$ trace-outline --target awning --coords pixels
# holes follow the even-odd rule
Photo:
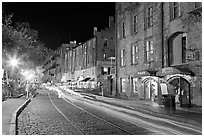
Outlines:
[[[86,82],[92,78],[90,77],[88,77],[84,79],[79,82]]]
[[[181,74],[192,75],[192,72],[189,70],[180,68],[172,67],[167,67],[165,68],[164,68],[158,71],[156,75],[157,76],[163,76],[177,74]]]
[[[139,78],[145,76],[155,76],[156,72],[155,71],[151,71],[145,70],[144,71],[140,71],[136,72],[134,76],[135,78]]]

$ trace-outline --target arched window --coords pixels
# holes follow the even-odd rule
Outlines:
[[[179,32],[181,33],[176,33],[169,39],[168,44],[168,52],[169,56],[168,54],[169,60],[169,66],[179,65],[183,63],[186,63],[186,57],[187,41],[187,35],[188,34],[184,33]]]

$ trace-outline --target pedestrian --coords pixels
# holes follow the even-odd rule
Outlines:
[[[175,101],[176,103],[180,103],[180,88],[177,88],[176,86],[175,91],[176,89],[176,94]]]
[[[31,87],[32,85],[31,90],[31,95],[34,95],[35,93],[36,88],[35,83],[32,83]]]
[[[102,97],[104,93],[103,92],[103,84],[101,82],[100,86]]]
[[[30,89],[30,83],[28,81],[25,87],[26,95],[26,99],[30,98],[29,97]]]
[[[12,97],[13,96],[13,92],[14,88],[13,81],[10,81],[8,87],[9,85],[9,91],[8,89],[9,93],[8,91],[8,97]]]

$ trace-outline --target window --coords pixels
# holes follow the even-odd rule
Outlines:
[[[194,59],[195,61],[200,60],[200,51],[199,50],[195,50],[194,53]]]
[[[195,8],[200,8],[202,6],[202,2],[195,2]]]
[[[122,49],[121,52],[121,66],[125,66],[124,59],[125,53],[125,49]]]
[[[107,59],[107,54],[105,52],[103,55],[104,59]]]
[[[68,71],[68,53],[66,53],[65,56],[65,69],[67,73]]]
[[[125,82],[126,82],[124,78],[121,78],[120,81],[121,88],[121,92],[125,93]]]
[[[153,25],[153,8],[151,7],[150,6],[147,10],[146,23],[147,28],[154,26]]]
[[[108,39],[104,39],[104,47],[107,47],[108,43]]]
[[[137,64],[138,62],[139,55],[138,57],[139,50],[138,45],[133,45],[131,48],[131,52],[132,50],[131,55],[132,59],[131,57],[132,61],[131,59],[132,63],[131,61],[132,64]]]
[[[87,48],[85,44],[84,46],[84,66],[86,69],[87,61]]]
[[[132,89],[133,93],[137,94],[138,92],[137,86],[138,80],[138,78],[132,78]]]
[[[169,63],[170,67],[172,65],[179,65],[183,63],[187,63],[189,61],[193,60],[193,53],[192,51],[187,49],[187,33],[179,33],[181,34],[176,34],[169,40],[168,44],[168,48],[169,52],[168,51],[169,57]]]
[[[186,53],[187,41],[187,37],[186,33],[184,33],[181,39],[182,45],[182,63],[186,63]]]
[[[138,16],[136,15],[134,16],[133,17],[133,31],[134,33],[138,32]]]
[[[102,75],[109,75],[110,73],[110,67],[101,67],[101,71]]]
[[[125,22],[123,22],[122,25],[122,37],[125,38]]]
[[[153,41],[148,41],[147,40],[146,45],[145,49],[146,47],[145,52],[146,50],[145,54],[146,56],[145,61],[149,62],[154,60],[153,57],[153,52],[154,54],[153,49],[154,51],[153,46]]]
[[[178,2],[175,2],[171,3],[171,12],[170,10],[171,14],[171,19],[174,19],[180,17],[181,14],[180,9],[180,3]]]

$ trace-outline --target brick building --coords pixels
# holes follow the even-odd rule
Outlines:
[[[128,3],[116,3],[116,64],[116,69],[117,87],[118,95],[130,98],[157,101],[161,104],[163,92],[168,92],[168,94],[180,95],[182,99],[178,102],[183,106],[189,106],[192,104],[201,105],[201,76],[202,78],[201,69],[201,52],[202,42],[201,38],[202,34],[201,18],[202,10],[201,3],[186,2],[178,3],[159,2],[149,3],[137,3],[139,2],[132,3],[126,2]]]
[[[109,27],[104,29],[98,32],[96,27],[94,27],[94,36],[90,39],[83,43],[70,42],[69,44],[64,44],[55,50],[55,54],[48,59],[45,64],[44,67],[46,71],[43,73],[51,80],[57,82],[69,82],[86,81],[90,81],[101,82],[104,86],[103,85],[104,90],[104,94],[111,95],[115,95],[115,25],[113,17],[109,17]]]
[[[43,74],[43,82],[50,82],[54,80],[55,80],[55,69],[54,68],[56,67],[53,67],[56,61],[55,61],[53,57],[54,57],[55,53],[50,53],[50,55],[48,55],[43,66],[41,67],[44,69]]]
[[[63,76],[62,80],[67,81],[94,81],[103,83],[104,87],[104,92],[107,92],[104,94],[108,94],[110,95],[114,94],[114,86],[115,86],[114,82],[115,78],[114,71],[114,65],[115,49],[115,29],[113,17],[109,17],[109,28],[105,28],[104,30],[99,31],[98,32],[96,27],[94,27],[94,37],[87,41],[83,43],[79,44],[72,48],[67,52],[65,54],[65,62],[67,62],[68,66],[68,68],[64,70],[68,72]]]

